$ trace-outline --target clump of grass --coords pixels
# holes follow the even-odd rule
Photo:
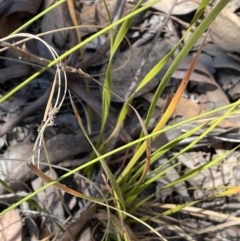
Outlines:
[[[1,215],[18,206],[22,203],[29,200],[45,189],[53,185],[57,188],[62,190],[72,195],[88,200],[101,206],[107,208],[107,212],[103,216],[108,222],[108,228],[114,231],[114,237],[118,240],[133,240],[133,234],[129,227],[129,223],[140,223],[157,235],[159,239],[166,240],[161,234],[148,224],[148,220],[180,211],[185,207],[193,205],[202,200],[190,202],[183,205],[178,205],[166,211],[152,216],[142,215],[135,215],[140,213],[140,208],[146,208],[150,199],[157,194],[153,193],[143,198],[139,198],[142,192],[148,188],[152,183],[165,176],[169,168],[174,168],[177,164],[168,166],[179,156],[184,153],[202,139],[218,125],[223,120],[231,115],[235,112],[240,101],[200,115],[196,117],[183,121],[171,126],[165,126],[178,102],[179,98],[173,99],[171,103],[151,133],[147,134],[147,127],[151,118],[157,102],[170,78],[181,62],[186,56],[197,41],[208,28],[212,22],[229,1],[224,0],[220,0],[217,4],[195,30],[172,63],[155,92],[152,102],[147,113],[146,119],[143,121],[131,104],[134,94],[124,100],[124,104],[119,113],[116,126],[112,133],[118,133],[127,115],[129,108],[133,109],[137,115],[142,127],[142,133],[138,139],[126,144],[111,150],[107,149],[112,139],[103,143],[103,135],[109,110],[112,92],[111,89],[111,75],[113,58],[130,27],[132,20],[136,15],[152,6],[158,0],[155,0],[142,7],[140,0],[136,5],[132,12],[115,22],[111,22],[110,15],[109,18],[110,24],[105,28],[99,31],[58,57],[45,66],[3,97],[0,102],[4,101],[43,72],[55,65],[59,65],[61,61],[72,53],[78,50],[91,41],[101,35],[109,32],[110,39],[109,60],[105,76],[104,86],[102,94],[102,123],[98,141],[96,145],[92,143],[78,113],[73,101],[71,100],[72,106],[80,127],[86,136],[90,143],[93,151],[92,158],[89,162],[68,172],[60,177],[56,180],[52,180],[31,164],[27,165],[47,183],[43,187],[12,205],[1,213]],[[87,170],[88,174],[91,175],[91,167],[99,162],[104,172],[105,182],[108,191],[104,193],[105,198],[90,197],[66,187],[60,184],[60,181],[82,170]],[[193,129],[166,144],[153,152],[151,150],[151,143],[157,136],[166,131],[208,116],[220,110],[225,110],[225,114],[205,124],[200,124]],[[161,157],[175,146],[181,141],[195,133],[205,126],[206,130],[193,142],[181,150],[178,154],[174,156],[165,164],[158,167],[153,173],[149,174],[150,167]],[[107,163],[107,158],[117,153],[131,147],[135,147],[134,153],[127,164],[116,177],[111,171]],[[138,91],[151,81],[164,66],[184,39],[184,35],[173,49],[156,65],[152,68],[139,84],[136,91]],[[191,171],[165,186],[160,192],[163,192],[179,183],[186,181],[201,171],[209,168],[217,164],[225,156],[221,156]],[[209,1],[202,0],[190,25],[185,34],[189,33],[208,5]],[[15,31],[12,36],[17,36],[17,32],[23,29],[51,9],[65,1],[58,1],[50,8],[37,16],[21,28]],[[220,192],[212,196],[211,198],[233,194],[239,192],[238,188],[234,188]],[[186,77],[181,83],[185,86],[180,86],[175,95],[180,97],[193,69],[187,72]],[[115,36],[112,28],[120,28]],[[146,158],[143,158],[143,154],[146,154]],[[108,237],[107,231],[105,236]]]

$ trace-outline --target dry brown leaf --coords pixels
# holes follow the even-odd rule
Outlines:
[[[92,234],[91,233],[91,229],[89,228],[87,228],[81,235],[78,240],[79,241],[87,241],[91,240]]]
[[[173,115],[177,115],[189,118],[205,112],[206,110],[210,110],[229,104],[229,101],[225,93],[202,63],[199,60],[195,66],[195,70],[196,70],[205,74],[193,73],[189,79],[201,83],[209,83],[200,86],[203,92],[202,96],[199,96],[200,104],[195,103],[190,100],[182,98]],[[182,79],[183,76],[188,67],[191,62],[191,57],[186,57],[179,66],[177,71],[175,71],[172,77]],[[224,120],[217,126],[224,128],[236,127],[236,124],[229,120]],[[148,100],[151,101],[153,97],[149,96]],[[160,104],[159,107],[162,107],[162,104]],[[222,113],[217,113],[218,115]]]
[[[29,12],[31,14],[36,14],[42,1],[43,0],[30,1],[32,0],[20,0],[16,1],[12,0],[6,0],[4,1],[0,1],[0,15],[1,19],[0,20],[0,38],[7,36],[22,25],[21,17],[24,17],[29,16]]]
[[[45,209],[55,217],[59,218],[59,220],[64,220],[64,212],[62,203],[59,191],[53,186],[49,187],[43,191],[37,194],[38,202],[41,207]],[[31,182],[33,190],[36,190],[40,188],[45,184],[39,176],[38,178]],[[52,230],[55,231],[59,230],[59,228],[51,217],[46,217],[48,225],[49,224],[51,224]],[[49,170],[44,173],[55,180],[58,178],[58,177],[54,169],[51,169],[51,171]]]
[[[89,219],[96,211],[98,205],[95,203],[93,203],[90,207],[86,209],[81,212],[81,215],[79,219],[75,219],[75,221],[70,224],[66,229],[65,233],[63,235],[60,240],[62,241],[66,241],[76,238],[76,235],[81,231],[83,227]]]
[[[35,1],[29,0],[20,0],[14,1],[10,0],[10,2],[14,2],[13,3],[7,13],[8,15],[12,13],[23,12],[31,13],[32,14],[36,14],[38,10],[40,5],[42,2],[42,0],[33,0]],[[3,2],[8,2],[9,0],[5,1]]]
[[[113,71],[112,74],[112,91],[125,100],[126,93],[127,94],[131,88],[131,93],[133,93],[137,86],[137,84],[132,90],[132,86],[134,83],[136,84],[135,76],[137,76],[137,72],[139,68],[144,57],[145,51],[152,45],[148,44],[141,47],[137,47],[127,51],[116,54],[112,66]],[[171,48],[171,44],[167,41],[163,40],[162,41],[158,40],[153,47],[142,69],[141,73],[138,77],[138,84],[145,76],[165,55]],[[156,87],[164,75],[167,69],[168,65],[165,65],[161,71],[146,85],[139,91],[135,95],[136,97],[141,95],[151,90]],[[114,95],[112,95],[112,101],[117,102],[123,102]],[[104,83],[104,75],[100,79],[101,82]],[[102,70],[105,74],[106,67],[105,65]],[[128,58],[130,54],[130,59]]]
[[[18,211],[14,210],[12,210],[8,212],[1,217],[0,218],[0,240],[3,241],[21,241],[22,239],[22,223],[21,218]]]
[[[186,118],[190,118],[206,112],[202,107],[201,103],[199,106],[197,103],[195,103],[189,99],[183,98],[181,98],[173,114],[173,116],[181,116]],[[226,129],[229,128],[237,127],[238,126],[231,121],[226,119],[222,121],[216,126]]]
[[[239,71],[239,60],[233,58],[233,54],[232,56],[228,53],[218,47],[214,44],[206,44],[203,51],[209,56],[211,56],[212,62],[211,60],[211,64],[210,64],[212,68],[223,68],[234,69],[238,71]]]
[[[200,83],[206,83],[216,85],[216,83],[212,81],[213,80],[209,77],[205,75],[201,74],[200,74],[193,72],[190,77],[190,81],[194,81]],[[172,77],[174,78],[181,79],[183,78],[185,74],[185,70],[183,71],[177,70],[173,73]]]
[[[212,24],[209,31],[213,42],[220,48],[226,51],[232,52],[236,52],[240,53],[240,45],[239,41],[240,37],[240,18],[235,14],[226,9],[223,9],[219,14]]]
[[[79,18],[79,22],[84,28],[80,29],[82,36],[89,34],[98,30],[98,28],[91,27],[85,26],[88,25],[92,25],[101,26],[103,27],[109,24],[109,20],[107,12],[104,4],[104,1],[99,1],[95,4],[93,4],[89,6],[84,7],[81,12],[78,16]],[[105,2],[106,2],[110,16],[114,17],[113,16],[114,9],[117,2],[116,0],[106,0]],[[126,2],[123,9],[123,12],[122,16],[124,16],[128,14],[132,10],[133,6],[132,4]]]
[[[30,73],[30,67],[28,65],[22,64],[16,64],[16,65],[9,67],[0,69],[0,83],[3,84],[7,81],[13,78],[18,78],[22,76],[25,76]]]
[[[19,144],[9,147],[0,160],[0,178],[4,181],[8,183],[12,189],[17,190],[21,189],[21,183],[24,182],[30,178],[32,174],[30,169],[26,168],[26,164],[23,160],[30,162],[31,160],[33,145],[29,145],[24,143],[19,143]],[[52,164],[65,160],[79,153],[84,152],[90,151],[91,147],[89,143],[86,139],[84,135],[71,135],[59,134],[48,140],[46,143],[49,158]],[[40,162],[47,162],[45,153],[42,149],[40,157]],[[0,195],[6,191],[4,187],[0,184]],[[45,167],[40,164],[40,168],[42,169]],[[79,142],[81,144],[79,147]]]
[[[9,0],[5,1],[1,1],[0,4],[0,17],[2,17],[6,15],[11,8],[11,7],[14,2],[14,0]]]
[[[71,23],[70,15],[68,13],[66,4],[62,4],[54,9],[43,17],[41,24],[41,28],[42,32],[45,32],[73,25]],[[57,49],[62,50],[65,48],[65,45],[67,41],[68,35],[68,31],[62,31],[56,33],[50,34],[43,36],[43,39],[53,46],[57,47]]]
[[[212,84],[215,85],[216,83],[213,79],[212,81],[211,75],[204,65],[200,62],[202,61],[198,61],[195,66],[194,71],[196,71],[196,70],[203,73],[207,76],[210,76],[208,77],[207,78],[207,82]],[[178,70],[183,70],[187,71],[188,68],[192,60],[192,57],[188,56],[186,56],[183,61],[182,61],[178,67]],[[177,79],[177,76],[176,77]]]
[[[222,121],[218,124],[218,127],[226,129],[231,128],[236,128],[237,126],[235,123],[230,120],[226,119]]]
[[[65,1],[64,3],[55,8],[51,11],[49,13],[45,14],[41,22],[41,32],[45,32],[57,29],[73,26],[71,18],[68,9],[67,3]],[[43,36],[43,39],[52,46],[56,50],[58,50],[59,54],[63,53],[63,52],[77,44],[77,37],[76,32],[73,28],[72,30],[69,30],[61,31],[49,34]],[[73,55],[73,59],[71,63],[68,64],[73,65],[76,63],[76,59],[78,55],[78,54],[77,50]],[[50,6],[52,1],[46,0],[45,3],[45,7]],[[49,54],[48,58],[51,58]],[[43,54],[40,55],[44,56]]]
[[[178,0],[178,2],[175,6],[172,12],[172,14],[177,15],[182,15],[187,14],[194,11],[198,8],[199,4],[198,2],[200,2],[199,0],[191,1],[182,0]],[[175,0],[162,0],[152,6],[154,8],[168,14],[170,11],[173,5],[174,3],[175,5]],[[143,2],[145,3],[144,4],[151,2],[151,0],[147,0]],[[132,0],[126,0],[129,2],[135,2]]]
[[[204,110],[196,103],[189,99],[182,97],[179,101],[174,111],[173,116],[182,116],[186,118],[190,118],[198,115],[204,112]]]
[[[200,103],[201,108],[206,110],[206,111],[218,108],[219,107],[223,106],[230,103],[228,98],[224,91],[222,89],[217,83],[214,78],[208,71],[201,62],[198,62],[195,67],[195,70],[197,70],[202,72],[207,75],[202,77],[203,82],[211,83],[202,85],[199,89],[199,93],[203,93],[201,94],[205,96],[204,104]],[[186,70],[187,70],[188,63],[192,60],[188,57],[184,59],[184,60],[179,67],[179,69]],[[192,75],[191,78],[195,77],[199,78],[199,74],[195,75]]]

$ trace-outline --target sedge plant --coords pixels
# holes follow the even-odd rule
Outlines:
[[[0,103],[4,101],[39,75],[53,66],[61,64],[61,61],[75,51],[79,51],[83,46],[99,36],[108,33],[110,39],[109,60],[105,75],[105,79],[103,88],[102,109],[102,123],[98,141],[96,146],[92,143],[81,121],[81,118],[72,99],[71,100],[72,106],[80,127],[92,146],[94,156],[87,163],[67,172],[56,180],[53,180],[40,171],[36,166],[31,163],[27,165],[33,172],[44,180],[47,184],[2,211],[1,215],[17,207],[22,203],[26,201],[30,202],[33,197],[52,185],[65,192],[75,196],[95,203],[100,207],[107,208],[107,215],[108,223],[107,227],[114,231],[116,240],[133,240],[133,235],[129,229],[129,223],[135,222],[139,222],[153,232],[161,240],[166,240],[160,233],[150,226],[147,222],[152,217],[135,216],[140,207],[144,207],[148,202],[157,193],[154,193],[143,199],[137,197],[154,182],[163,177],[170,168],[174,168],[179,164],[171,165],[161,166],[154,172],[154,175],[148,175],[150,168],[158,159],[184,139],[192,135],[204,127],[205,130],[196,140],[185,147],[176,155],[171,158],[167,163],[172,163],[178,156],[184,153],[204,138],[223,120],[237,113],[240,101],[231,104],[180,122],[170,126],[166,125],[173,112],[193,70],[196,58],[193,62],[175,95],[175,97],[162,116],[151,133],[147,132],[149,123],[157,102],[170,78],[181,62],[187,55],[197,41],[208,28],[221,11],[227,4],[231,0],[221,0],[208,12],[206,16],[197,27],[176,57],[158,86],[144,121],[143,121],[131,104],[134,98],[134,94],[126,98],[118,116],[116,126],[112,133],[117,133],[122,126],[130,107],[137,115],[142,128],[142,132],[138,139],[108,151],[104,153],[111,141],[111,138],[103,143],[103,134],[105,127],[112,94],[111,85],[112,62],[116,52],[129,29],[135,16],[158,2],[160,0],[153,0],[142,6],[140,1],[136,4],[131,13],[116,21],[112,21],[109,14],[109,25],[100,30],[96,33],[81,42],[60,56],[54,56],[54,60],[50,62],[0,99]],[[101,166],[109,186],[108,191],[99,197],[91,197],[65,186],[59,182],[68,177],[97,164],[98,162]],[[151,143],[158,135],[187,123],[192,123],[209,117],[220,110],[225,111],[223,115],[210,120],[206,123],[198,125],[193,129],[157,149],[153,153],[151,150]],[[202,0],[184,36],[168,54],[156,64],[140,82],[136,88],[136,92],[138,91],[151,81],[169,60],[175,51],[182,43],[184,38],[192,29],[209,4],[209,0]],[[134,148],[134,152],[127,164],[116,177],[111,171],[106,162],[106,159],[130,147]],[[185,181],[202,171],[216,165],[228,154],[234,151],[237,147],[224,155],[214,159],[207,163],[181,176],[176,180],[166,185],[160,192],[173,187],[177,184]],[[182,205],[177,205],[164,212],[159,214],[160,217],[169,215],[174,212],[179,212],[186,207],[193,205],[202,201],[198,200]],[[17,36],[18,32],[49,11],[55,6],[66,1],[57,1],[54,5],[44,12],[38,15],[12,34],[11,36]],[[227,190],[221,190],[211,198],[230,195],[240,192],[238,187],[232,187]],[[64,91],[63,99],[55,106],[60,110],[62,102],[65,97],[66,89]],[[7,184],[2,181],[0,183],[11,191]],[[43,132],[37,140],[42,141]],[[106,232],[105,240],[109,240],[109,236]],[[114,34],[117,25],[118,31]],[[87,77],[91,76],[85,73]],[[3,38],[0,42],[4,42]]]

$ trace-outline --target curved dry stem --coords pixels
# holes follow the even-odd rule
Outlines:
[[[56,64],[56,73],[49,98],[46,108],[42,124],[40,125],[38,130],[39,132],[33,148],[33,152],[32,161],[34,164],[34,155],[38,145],[39,148],[37,160],[38,158],[38,167],[39,165],[40,155],[41,145],[43,138],[44,132],[47,127],[55,125],[54,124],[54,119],[56,115],[61,107],[64,101],[66,95],[67,89],[67,77],[61,62]],[[16,43],[12,44],[6,43],[4,42],[13,38],[20,37],[22,37],[30,39],[35,39],[39,41],[43,44],[44,44],[51,54],[54,60],[58,58],[59,57],[57,53],[53,47],[52,47],[46,42],[40,38],[34,35],[26,33],[19,33],[17,34],[11,35],[1,39],[0,40],[3,44],[6,47],[1,50],[2,51],[3,51],[9,48],[11,48],[11,46],[18,44]],[[55,90],[56,82],[58,82],[58,87],[56,99],[54,104],[52,104],[52,102]],[[64,84],[64,89],[61,98],[61,90],[62,74],[63,72]]]

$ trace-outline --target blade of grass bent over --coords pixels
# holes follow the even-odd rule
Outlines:
[[[121,190],[118,185],[115,179],[114,175],[113,175],[104,159],[100,159],[100,162],[105,172],[111,183],[112,184],[116,200],[120,203],[121,210],[126,210],[125,207],[125,203],[122,194]],[[94,151],[98,157],[101,157],[101,155],[94,146],[89,137],[84,127],[77,109],[73,101],[69,90],[69,94],[71,103],[74,113],[81,128],[90,145],[91,145]]]

